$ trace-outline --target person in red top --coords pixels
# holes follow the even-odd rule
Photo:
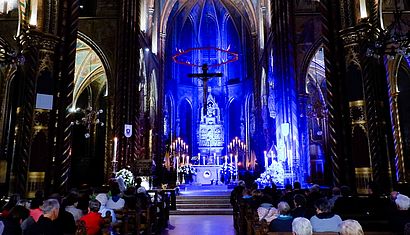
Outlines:
[[[101,227],[103,223],[103,219],[99,213],[98,213],[100,206],[100,202],[96,200],[91,200],[89,203],[89,213],[81,217],[80,220],[84,221],[87,233],[87,235],[95,235],[99,233],[101,229]]]

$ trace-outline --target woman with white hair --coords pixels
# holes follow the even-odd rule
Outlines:
[[[392,210],[390,215],[389,216],[390,224],[391,228],[394,233],[403,233],[405,225],[405,224],[410,222],[410,213],[409,209],[410,205],[410,199],[408,196],[398,193],[395,200],[394,201],[396,205],[396,209]]]
[[[410,206],[410,198],[405,195],[402,194],[398,194],[395,200],[395,204],[396,204],[398,209],[401,210],[408,210]]]
[[[293,218],[290,214],[291,209],[288,203],[283,201],[282,201],[278,203],[277,209],[279,213],[278,217],[277,218],[272,220],[269,226],[269,231],[276,232],[291,232],[292,230],[292,224]]]
[[[345,220],[340,223],[338,227],[339,227],[339,234],[342,235],[364,235],[363,229],[358,221],[349,219],[350,220]]]
[[[312,228],[311,224],[309,220],[303,217],[298,217],[294,219],[292,223],[292,233],[295,235],[312,235]]]

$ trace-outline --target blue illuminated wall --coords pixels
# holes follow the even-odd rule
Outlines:
[[[258,53],[253,51],[255,41],[251,34],[245,17],[249,17],[225,0],[191,0],[180,5],[176,3],[167,24],[165,56],[165,80],[164,137],[169,143],[179,136],[189,145],[189,155],[195,156],[199,153],[203,156],[223,156],[227,154],[227,146],[236,136],[249,146],[248,161],[256,158],[255,172],[264,173],[271,166],[282,174],[279,184],[292,183],[298,181],[305,183],[317,180],[323,175],[324,143],[326,120],[318,118],[326,108],[323,50],[316,50],[309,55],[311,63],[304,65],[308,70],[305,77],[297,81],[295,62],[292,40],[279,32],[273,31],[273,39],[270,45],[265,45],[264,62],[255,64],[254,60],[259,60]],[[224,77],[209,79],[208,100],[208,112],[203,113],[203,82],[196,78],[189,78],[188,73],[202,73],[201,68],[190,65],[217,64],[226,61],[230,56],[217,50],[199,50],[189,51],[190,48],[213,47],[237,53],[239,57],[238,61],[209,69],[209,73],[222,72]],[[299,83],[306,84],[306,91],[300,91],[297,87]],[[264,150],[270,158],[265,162]],[[178,55],[178,64],[171,58]]]
[[[251,39],[248,28],[244,25],[240,15],[234,8],[230,8],[218,0],[199,0],[189,2],[182,6],[176,3],[168,21],[166,43],[165,86],[166,114],[164,120],[167,129],[165,138],[169,141],[179,137],[189,144],[190,155],[194,156],[201,152],[201,156],[216,154],[221,157],[227,153],[226,146],[236,136],[245,142],[247,122],[244,112],[247,98],[253,93],[253,71],[247,69],[246,65],[253,64],[252,60]],[[238,53],[240,60],[224,65],[210,68],[209,73],[222,72],[224,77],[210,79],[208,85],[208,104],[212,103],[218,110],[213,113],[203,114],[203,100],[202,81],[196,78],[188,78],[189,73],[202,73],[201,68],[176,63],[172,61],[172,56],[192,48],[200,48],[202,47],[213,47]],[[206,63],[210,65],[223,62],[230,58],[227,54],[216,50],[197,50],[180,59],[184,62],[200,65]]]

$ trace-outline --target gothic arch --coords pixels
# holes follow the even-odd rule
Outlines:
[[[78,39],[82,40],[83,41],[94,50],[95,53],[97,54],[101,61],[103,66],[106,73],[107,79],[108,81],[112,81],[113,79],[113,71],[105,52],[102,50],[100,46],[96,43],[89,37],[85,34],[79,31],[78,34]],[[111,86],[110,86],[108,87],[113,87]]]
[[[72,108],[76,109],[77,102],[81,94],[86,90],[95,92],[89,92],[89,100],[92,107],[97,106],[94,104],[103,91],[105,97],[110,93],[109,91],[108,76],[109,72],[107,72],[106,68],[110,69],[107,59],[100,49],[96,44],[83,34],[79,34],[77,41],[77,47],[75,73],[74,83],[73,100]],[[92,86],[92,89],[89,89],[89,86]]]
[[[181,99],[179,103],[177,113],[178,111],[177,118],[177,130],[176,137],[180,137],[183,141],[189,145],[189,154],[190,156],[192,152],[193,140],[193,133],[192,129],[194,124],[192,120],[193,110],[191,101],[186,97],[185,97]],[[182,112],[185,111],[185,113]]]
[[[152,70],[150,76],[150,94],[148,98],[149,100],[150,119],[151,123],[151,128],[154,128],[156,118],[157,114],[157,109],[156,111],[157,106],[158,98],[157,79],[156,70]]]
[[[166,115],[164,115],[164,133],[166,138],[170,140],[173,140],[175,136],[175,123],[176,117],[175,100],[171,92],[168,91],[165,96],[165,99],[164,112],[166,112]]]
[[[257,21],[256,14],[252,5],[252,1],[246,0],[245,3],[241,1],[230,0],[228,1],[233,7],[235,3],[237,6],[239,2],[239,4],[244,4],[243,6],[245,8],[242,12],[238,7],[235,7],[236,10],[241,13],[242,16],[248,15],[250,16],[247,23],[250,28],[250,31],[252,34],[257,32],[257,27],[256,29]],[[179,0],[168,0],[170,1],[166,1],[164,8],[163,8],[160,20],[160,35],[166,35],[167,31],[167,26],[169,18],[173,9],[178,1]],[[246,14],[243,13],[245,12]]]
[[[403,102],[403,97],[408,96],[410,86],[408,81],[410,78],[410,65],[409,61],[402,57],[399,57],[394,60],[390,61],[386,64],[386,69],[388,72],[387,77],[389,100],[390,117],[391,119],[395,153],[393,161],[395,162],[395,175],[397,182],[407,181],[410,179],[409,172],[406,170],[410,164],[410,159],[407,157],[410,151],[409,137],[410,128],[408,123],[402,122],[408,119],[408,117],[402,117],[407,115],[407,111],[410,107],[406,107],[407,102]]]
[[[300,94],[306,98],[300,100],[302,117],[299,129],[301,130],[300,133],[304,137],[300,139],[307,141],[301,146],[307,146],[302,151],[306,157],[303,163],[309,177],[308,182],[319,183],[324,183],[324,172],[327,131],[327,116],[326,85],[326,72],[324,54],[324,50],[321,44],[318,44],[314,49],[309,51],[308,55],[310,55],[308,65],[302,74],[305,74],[303,85],[303,89],[300,90]]]
[[[323,38],[319,38],[319,39],[315,41],[311,47],[309,49],[303,59],[301,69],[300,67],[299,75],[299,79],[304,80],[306,80],[305,79],[307,75],[309,66],[312,59],[315,55],[318,49],[322,46],[323,42]],[[302,94],[306,92],[306,82],[302,82],[298,83],[302,85],[299,86],[299,93],[303,93]]]

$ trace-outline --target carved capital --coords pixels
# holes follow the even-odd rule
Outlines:
[[[344,47],[346,48],[348,47],[357,45],[361,43],[365,40],[368,40],[368,37],[371,31],[371,25],[367,23],[363,23],[356,26],[347,28],[340,31],[340,35],[343,41]]]
[[[57,36],[37,31],[38,30],[27,30],[22,34],[17,39],[21,46],[23,50],[32,50],[33,48],[37,49],[39,53],[38,57],[39,63],[39,67],[38,71],[41,71],[47,69],[50,71],[53,71],[53,65],[55,49],[60,40]]]

